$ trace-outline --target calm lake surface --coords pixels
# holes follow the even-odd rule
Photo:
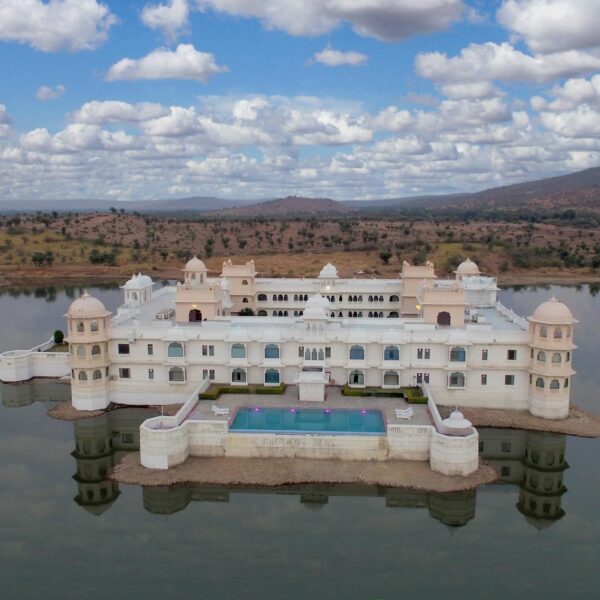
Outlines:
[[[481,430],[484,455],[502,471],[503,481],[471,492],[447,495],[431,495],[363,486],[308,486],[271,492],[233,488],[189,487],[148,489],[107,483],[104,472],[139,444],[139,423],[150,414],[145,409],[126,409],[74,424],[52,420],[45,413],[56,402],[69,400],[68,385],[38,380],[28,384],[0,387],[0,597],[8,599],[187,598],[224,599],[276,599],[521,598],[599,597],[600,582],[600,441],[508,430]],[[588,286],[570,287],[553,286],[502,291],[501,301],[525,316],[553,293],[569,305],[580,322],[575,335],[573,401],[591,411],[600,412],[600,294]],[[32,347],[65,326],[63,316],[80,289],[33,288],[19,291],[0,288],[0,351]],[[89,288],[112,311],[121,301],[121,290],[108,288]],[[543,465],[534,468],[524,461],[524,449],[543,451]]]

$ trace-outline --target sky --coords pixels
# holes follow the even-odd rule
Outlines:
[[[0,201],[76,199],[144,200],[197,196],[232,198],[271,198],[292,195],[352,200],[470,191],[561,174],[600,165],[600,0],[123,0],[0,0]]]

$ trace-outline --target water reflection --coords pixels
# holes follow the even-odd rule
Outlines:
[[[501,483],[519,486],[519,494],[517,508],[530,524],[539,529],[547,527],[564,516],[565,512],[562,507],[562,496],[567,490],[563,483],[563,473],[569,467],[565,460],[566,436],[552,433],[505,429],[480,429],[480,456],[492,464],[499,474]]]

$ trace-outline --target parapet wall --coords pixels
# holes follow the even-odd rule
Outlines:
[[[29,350],[17,350],[0,353],[0,381],[11,383],[26,381],[36,377],[50,377],[57,378],[65,376],[70,372],[69,363],[69,354],[65,352],[47,352],[46,350],[52,347],[54,343],[52,339]]]

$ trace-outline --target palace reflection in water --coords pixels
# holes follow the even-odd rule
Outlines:
[[[380,497],[388,508],[402,507],[428,510],[431,517],[448,526],[455,527],[464,526],[475,517],[477,490],[441,494],[417,492],[402,488],[348,484],[326,485],[296,485],[271,488],[245,486],[181,485],[143,488],[143,506],[151,514],[167,515],[182,511],[192,502],[229,502],[231,496],[237,494],[273,494],[297,496],[302,505],[314,510],[324,510],[332,496]],[[480,455],[496,468],[501,479],[489,489],[510,485],[518,489],[516,507],[531,526],[542,529],[563,517],[562,497],[567,490],[563,483],[563,475],[568,466],[565,459],[566,435],[508,429],[481,429],[480,433]],[[107,473],[127,452],[139,451],[139,425],[156,412],[150,409],[138,408],[124,408],[74,422],[74,449],[72,453],[76,463],[76,471],[73,477],[77,484],[76,503],[92,514],[101,515],[116,501],[120,493],[119,484],[107,479]],[[2,386],[2,403],[7,407],[19,407],[37,402],[61,402],[70,400],[70,386],[45,380],[34,380],[26,384]]]

